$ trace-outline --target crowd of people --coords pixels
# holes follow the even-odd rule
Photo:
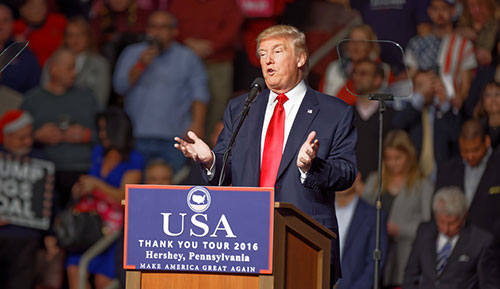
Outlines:
[[[80,207],[98,207],[109,232],[120,231],[123,222],[122,201],[125,184],[204,184],[202,169],[174,146],[176,137],[203,139],[213,148],[222,129],[223,111],[230,99],[245,92],[254,78],[260,75],[260,54],[256,55],[257,35],[266,28],[276,24],[292,24],[306,33],[309,59],[317,59],[304,73],[308,87],[344,101],[352,108],[357,136],[356,152],[358,175],[352,187],[336,193],[335,207],[338,223],[342,276],[335,288],[373,288],[372,252],[375,244],[375,208],[378,191],[378,153],[379,102],[368,99],[370,95],[391,93],[397,98],[385,108],[383,128],[381,187],[382,226],[381,235],[382,259],[381,285],[386,288],[500,288],[500,230],[500,112],[500,0],[313,0],[274,0],[269,11],[253,11],[252,0],[70,0],[0,0],[0,51],[17,41],[29,41],[29,45],[0,75],[0,153],[49,160],[55,164],[52,218],[77,200]],[[0,288],[76,288],[79,254],[61,252],[50,228],[46,232],[0,221],[0,278]],[[114,278],[120,278],[118,240],[89,264],[94,289],[105,288]],[[56,263],[57,270],[40,278],[40,267],[33,258],[40,251],[43,264]],[[337,40],[349,39],[338,52],[333,46],[325,53],[332,39]],[[380,42],[376,39],[395,41],[404,49],[404,56],[397,46]]]

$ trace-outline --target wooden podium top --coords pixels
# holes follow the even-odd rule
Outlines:
[[[302,211],[293,205],[294,204],[283,202],[275,202],[274,204],[274,208],[279,210],[281,211],[285,210],[289,210],[293,211],[296,216],[309,225],[314,228],[318,231],[330,238],[337,239],[337,235],[333,232],[317,221],[310,216],[306,214]]]

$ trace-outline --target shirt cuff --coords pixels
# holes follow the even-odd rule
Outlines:
[[[300,175],[300,180],[303,185],[304,183],[304,182],[306,179],[308,174],[307,172],[303,172],[300,168],[298,168]]]
[[[211,151],[213,158],[213,162],[212,166],[208,169],[205,167],[204,167],[209,181],[211,181],[213,178],[215,174],[215,169],[216,157],[213,151]]]

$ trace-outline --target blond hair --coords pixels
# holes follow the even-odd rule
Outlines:
[[[417,161],[417,155],[415,147],[413,143],[407,133],[403,130],[393,130],[388,132],[385,138],[383,145],[383,153],[385,156],[385,150],[388,148],[392,148],[397,150],[405,154],[407,159],[406,174],[406,180],[405,184],[406,190],[413,186],[416,182],[422,178],[422,174]],[[392,176],[389,172],[385,162],[382,162],[382,193],[388,191]]]
[[[256,38],[257,42],[256,52],[259,59],[260,57],[258,52],[262,40],[272,38],[285,38],[291,41],[293,50],[295,56],[298,56],[303,53],[306,57],[306,61],[303,67],[303,79],[307,76],[309,69],[309,57],[308,50],[306,44],[306,39],[305,34],[296,28],[292,26],[288,25],[276,25],[267,28],[260,33]]]
[[[369,25],[365,24],[361,24],[357,26],[355,26],[350,30],[349,35],[350,39],[353,32],[358,30],[364,33],[364,35],[368,38],[365,40],[370,41],[370,45],[372,46],[372,49],[370,57],[374,57],[376,59],[370,59],[373,60],[377,60],[380,55],[381,49],[379,44],[380,43],[374,42],[378,40],[377,36],[373,29]]]

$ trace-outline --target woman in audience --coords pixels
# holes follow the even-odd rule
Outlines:
[[[495,149],[500,146],[500,83],[496,82],[489,82],[486,86],[482,95],[476,107],[474,112],[476,117],[484,124],[491,139],[491,147]]]
[[[471,118],[475,116],[475,109],[485,89],[486,85],[492,82],[500,83],[500,30],[496,35],[495,50],[493,54],[493,59],[489,66],[480,66],[476,74],[471,83],[470,89],[467,97],[463,105],[463,116],[466,120]]]
[[[339,97],[347,103],[351,105],[355,105],[357,98],[350,92],[354,92],[354,85],[351,77],[356,63],[362,60],[380,61],[380,46],[375,42],[377,38],[373,30],[369,25],[365,24],[355,27],[351,30],[348,38],[353,41],[346,42],[342,45],[341,50],[345,50],[345,58],[331,62],[326,69],[324,78],[320,84],[320,91],[330,95]],[[389,65],[383,63],[383,67],[385,72],[385,77],[383,87],[386,87],[390,79],[392,82],[392,77]],[[347,82],[348,91],[345,87]]]
[[[99,111],[103,111],[107,106],[110,93],[110,73],[111,73],[108,61],[102,56],[96,52],[95,44],[93,42],[92,32],[88,21],[82,17],[69,19],[64,34],[63,45],[73,51],[76,56],[76,69],[77,75],[75,85],[81,87],[87,88],[93,91],[97,101]],[[48,65],[45,65],[42,77],[42,84],[47,83],[49,78],[48,71]]]
[[[495,47],[496,41],[496,35],[499,29],[499,7],[496,0],[465,0],[463,13],[459,19],[457,26],[457,31],[474,42],[476,58],[479,64],[483,66],[491,63],[492,59],[492,51]]]
[[[421,222],[429,221],[431,217],[431,202],[433,187],[429,180],[423,178],[417,162],[417,157],[415,148],[406,132],[402,130],[392,130],[386,135],[383,145],[382,186],[381,195],[382,209],[388,213],[387,229],[390,239],[385,268],[383,274],[383,285],[389,287],[402,285],[404,271],[411,249],[412,243],[415,237],[418,226]],[[370,203],[375,204],[378,187],[378,174],[374,173],[369,176],[366,182],[363,197]]]
[[[83,210],[95,209],[104,221],[104,234],[111,234],[122,228],[123,220],[123,210],[121,204],[125,194],[125,184],[133,184],[140,183],[142,178],[143,160],[139,153],[133,149],[132,125],[129,118],[121,109],[111,108],[105,112],[98,115],[97,120],[100,143],[94,148],[92,156],[92,166],[88,175],[83,175],[73,189],[74,196],[82,197],[76,208]],[[94,274],[95,288],[100,289],[105,288],[115,276],[115,257],[118,241],[115,241],[109,248],[94,258],[90,262],[88,270],[90,274]],[[77,289],[78,277],[78,263],[82,254],[68,254],[66,265],[70,289]],[[93,197],[85,197],[89,195]]]

